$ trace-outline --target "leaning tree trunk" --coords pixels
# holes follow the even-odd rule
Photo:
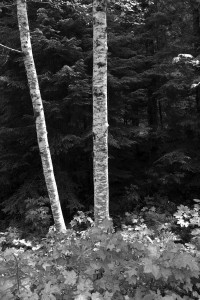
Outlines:
[[[110,220],[109,215],[109,193],[108,170],[108,124],[107,101],[107,23],[106,19],[107,7],[107,0],[93,0],[93,153],[94,157],[93,159],[94,181],[94,208],[95,226],[101,228],[105,228],[105,224],[109,224]]]
[[[39,85],[33,57],[30,36],[29,26],[27,13],[26,0],[17,0],[17,10],[18,22],[20,34],[21,45],[22,51],[24,55],[24,63],[27,75],[31,98],[32,102],[36,125],[37,137],[41,159],[42,160],[43,170],[47,188],[51,206],[53,216],[56,229],[61,232],[65,232],[66,228],[62,212],[54,174],[50,151],[48,142],[46,126],[43,105],[41,97]]]

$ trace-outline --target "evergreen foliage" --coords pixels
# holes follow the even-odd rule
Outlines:
[[[200,175],[199,134],[199,70],[197,38],[193,26],[196,6],[184,1],[134,1],[110,1],[108,7],[108,53],[109,155],[110,207],[113,215],[147,205],[151,201],[156,203],[165,199],[176,206],[180,204],[189,205],[193,199],[199,197]],[[28,1],[28,9],[33,49],[47,121],[48,134],[58,188],[66,221],[70,220],[75,211],[82,209],[89,209],[93,203],[92,138],[92,2],[83,1]],[[1,191],[0,196],[2,228],[7,227],[10,222],[16,222],[20,227],[25,225],[19,220],[24,220],[27,214],[26,199],[39,199],[47,196],[42,174],[40,158],[37,145],[33,113],[21,54],[0,47],[0,173]],[[1,43],[13,49],[20,49],[20,44],[16,16],[16,8],[12,0],[1,4],[0,21]],[[172,61],[180,54],[189,54],[194,57],[190,61],[181,59],[176,63]],[[135,189],[138,195],[138,202],[135,197]]]

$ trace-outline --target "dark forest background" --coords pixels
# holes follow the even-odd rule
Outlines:
[[[200,51],[200,2],[193,0],[157,0],[153,1],[143,0],[136,1],[124,0],[108,4],[108,98],[109,120],[109,159],[110,209],[111,215],[117,215],[150,205],[162,210],[174,210],[179,204],[190,205],[200,194],[200,91],[200,74],[198,58]],[[93,205],[92,100],[92,4],[90,0],[73,1],[28,2],[28,8],[33,50],[45,111],[50,146],[60,198],[65,219],[68,223],[77,210],[90,210]],[[23,226],[28,209],[46,204],[47,191],[45,185],[37,142],[33,111],[23,61],[21,55],[1,47],[0,52],[0,222],[1,229],[13,224]],[[20,43],[15,4],[8,0],[6,5],[0,5],[0,28],[1,44],[20,50]],[[174,57],[181,53],[193,55],[194,59],[172,63]]]

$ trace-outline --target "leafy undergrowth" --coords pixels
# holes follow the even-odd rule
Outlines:
[[[16,299],[31,300],[84,300],[88,299],[95,300],[172,300],[181,300],[200,299],[200,254],[198,241],[199,204],[195,204],[192,210],[183,206],[179,207],[172,220],[164,214],[157,213],[154,208],[145,209],[139,214],[126,214],[126,223],[128,218],[130,225],[124,224],[123,229],[111,234],[106,234],[95,228],[91,227],[77,234],[77,224],[83,221],[92,224],[92,219],[80,212],[71,224],[72,228],[65,234],[58,234],[53,230],[36,246],[28,244],[24,241],[5,234],[0,237],[0,243],[2,248],[0,252],[0,299],[5,300]],[[184,226],[191,227],[191,243],[181,243],[176,234],[172,232],[172,225],[180,228]],[[6,244],[12,240],[13,247]]]

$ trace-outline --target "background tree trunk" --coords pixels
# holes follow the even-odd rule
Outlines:
[[[94,180],[94,206],[95,226],[100,227],[105,220],[109,221],[109,193],[108,170],[108,126],[107,103],[107,22],[106,18],[107,4],[107,0],[94,0],[93,3],[93,152],[94,156],[93,160]]]
[[[191,4],[193,20],[193,27],[194,45],[195,55],[198,55],[198,49],[200,46],[200,3],[196,0],[191,0]]]
[[[151,127],[153,131],[157,130],[158,126],[158,105],[156,97],[153,94],[153,92],[150,88],[148,91],[148,105],[147,109],[148,113],[148,121],[149,127]]]
[[[37,137],[43,168],[44,175],[48,192],[49,197],[53,216],[56,228],[58,231],[65,232],[66,228],[62,212],[54,174],[50,151],[47,137],[47,133],[44,112],[43,107],[38,80],[33,57],[31,44],[29,27],[27,11],[26,0],[17,0],[17,12],[19,29],[20,33],[21,47],[24,54],[24,62],[28,80],[30,92],[36,124]]]

